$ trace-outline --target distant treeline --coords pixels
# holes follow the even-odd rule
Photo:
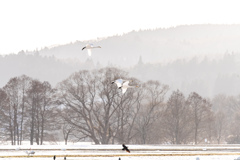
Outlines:
[[[136,58],[138,62],[131,67],[117,67],[129,72],[129,74],[145,82],[149,80],[156,80],[162,83],[169,85],[171,90],[179,89],[183,92],[185,96],[192,92],[196,92],[205,97],[213,97],[218,94],[234,95],[235,96],[240,93],[240,53],[229,53],[227,52],[217,58],[211,58],[207,56],[203,57],[195,57],[188,59],[179,59],[166,63],[145,63],[143,58],[141,56]],[[94,59],[89,58],[85,62],[65,60],[60,60],[53,56],[52,57],[42,56],[37,52],[35,54],[29,55],[25,53],[13,54],[12,55],[0,56],[0,74],[1,76],[0,87],[4,86],[10,78],[23,75],[24,74],[36,79],[43,81],[47,81],[54,87],[59,82],[65,79],[74,72],[86,69],[86,70],[99,69],[105,67],[100,63],[94,63]],[[108,67],[115,67],[117,66],[109,64]]]
[[[186,95],[192,92],[197,92],[202,96],[211,97],[211,98],[218,94],[234,95],[238,95],[240,92],[240,53],[226,53],[218,58],[202,57],[194,57],[190,59],[178,59],[164,64],[160,63],[152,64],[146,63],[144,64],[140,58],[139,63],[129,70],[130,74],[144,81],[151,79],[158,80],[163,83],[167,84],[173,89],[179,89]]]
[[[169,28],[160,28],[153,30],[146,30],[134,31],[121,35],[117,35],[100,39],[89,41],[78,41],[71,43],[50,48],[44,48],[39,50],[39,54],[43,56],[54,56],[61,59],[78,59],[84,62],[89,58],[86,50],[82,51],[82,47],[86,45],[86,43],[93,43],[102,47],[102,49],[94,50],[91,57],[95,63],[99,62],[104,66],[111,64],[122,67],[130,67],[136,64],[139,56],[142,56],[144,63],[160,63],[180,59],[191,58],[195,56],[211,56],[216,58],[221,55],[227,52],[231,52],[240,53],[240,46],[238,42],[240,41],[240,25],[216,25],[207,24],[203,25],[186,25]],[[28,53],[34,53],[35,51],[31,52],[25,52]]]

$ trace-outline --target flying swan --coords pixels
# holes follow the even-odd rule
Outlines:
[[[87,44],[86,46],[82,48],[82,50],[87,49],[89,57],[90,55],[91,57],[91,50],[95,48],[101,48],[101,46],[95,46],[92,44]]]
[[[125,81],[119,89],[121,88],[122,90],[122,94],[124,94],[127,90],[129,88],[135,88],[139,86],[131,86],[129,85],[129,81],[126,81],[126,83]]]
[[[127,81],[122,79],[118,79],[116,80],[111,82],[113,85],[115,83],[120,90],[122,86],[124,82],[125,82]]]

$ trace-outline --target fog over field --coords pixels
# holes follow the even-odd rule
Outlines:
[[[42,48],[32,51],[20,51],[15,55],[5,55],[0,57],[0,73],[2,73],[0,86],[4,86],[11,77],[18,76],[24,74],[43,81],[48,81],[53,85],[55,85],[63,80],[76,71],[84,69],[98,69],[104,67],[116,67],[128,71],[129,75],[137,78],[142,81],[153,80],[157,80],[170,86],[172,90],[179,89],[186,94],[194,91],[204,96],[212,97],[217,94],[238,95],[240,88],[240,72],[239,68],[240,58],[240,47],[238,43],[240,40],[240,25],[216,25],[206,24],[204,25],[184,25],[176,27],[134,31],[120,35],[111,36],[95,40],[81,41],[77,41],[66,44]],[[103,47],[92,51],[92,57],[88,56],[87,50],[81,50],[88,42]]]
[[[0,158],[12,160],[45,160],[49,159],[80,160],[200,160],[236,160],[240,158],[240,35],[239,0],[203,0],[199,1],[185,0],[140,0],[123,0],[119,1],[105,0],[50,0],[33,1],[29,0],[0,1]]]

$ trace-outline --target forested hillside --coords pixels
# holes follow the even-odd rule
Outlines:
[[[120,68],[129,72],[129,74],[143,81],[152,80],[157,80],[169,85],[171,90],[179,89],[186,95],[193,91],[197,91],[200,95],[212,97],[217,94],[223,93],[229,95],[238,95],[240,88],[240,73],[239,69],[240,59],[240,45],[237,44],[240,40],[240,25],[185,25],[166,29],[162,29],[138,31],[133,31],[127,34],[108,37],[92,41],[79,42],[79,41],[64,45],[30,51],[21,51],[17,54],[12,54],[4,56],[0,56],[0,73],[1,77],[0,86],[5,85],[10,78],[24,74],[44,81],[48,81],[54,86],[59,82],[71,74],[76,71],[83,70],[99,69],[107,66]],[[103,48],[94,49],[90,58],[85,50],[82,51],[82,47],[89,42],[99,45]]]
[[[164,83],[169,85],[173,89],[180,89],[186,95],[193,91],[198,93],[203,96],[213,97],[215,95],[219,94],[234,95],[238,95],[240,92],[240,65],[239,61],[240,57],[240,54],[234,53],[227,53],[222,56],[218,57],[218,59],[212,59],[206,56],[205,58],[194,57],[188,60],[184,59],[179,59],[169,63],[165,64],[158,63],[154,64],[144,63],[140,58],[137,65],[130,69],[130,74],[144,81],[151,79],[158,80]]]
[[[238,60],[240,55],[237,53],[227,53],[215,60],[207,57],[203,58],[195,57],[191,59],[180,59],[167,63],[144,63],[144,59],[138,56],[138,62],[131,67],[119,67],[129,73],[129,75],[135,77],[144,82],[151,80],[157,80],[165,84],[169,85],[171,90],[179,89],[186,95],[192,92],[197,92],[202,96],[212,97],[218,94],[237,95],[240,93],[240,65]],[[87,59],[85,62],[73,61],[61,61],[54,57],[43,57],[37,54],[31,55],[21,53],[16,55],[9,55],[4,57],[0,57],[0,69],[1,77],[0,86],[4,86],[10,78],[24,74],[43,81],[48,81],[54,86],[74,72],[81,70],[85,70],[100,69],[102,66],[98,63],[94,63],[91,59]]]
[[[240,52],[240,47],[238,43],[240,40],[240,25],[188,25],[184,26],[179,26],[171,28],[139,31],[133,31],[129,33],[110,37],[100,38],[96,40],[81,42],[79,41],[64,45],[39,50],[40,55],[53,55],[58,58],[65,58],[78,59],[83,62],[88,58],[87,52],[86,50],[82,51],[81,49],[88,43],[93,43],[102,47],[101,49],[95,49],[92,54],[92,58],[95,63],[99,62],[101,64],[105,66],[109,64],[112,64],[123,67],[128,67],[137,63],[139,55],[143,58],[145,63],[151,63],[166,62],[180,58],[190,58],[194,56],[202,56],[207,55],[212,57],[216,57],[227,52]]]
[[[78,61],[71,61],[65,62],[67,61],[61,61],[53,56],[47,57],[40,56],[38,52],[34,52],[36,53],[30,55],[23,52],[22,52],[18,54],[12,54],[4,56],[0,56],[0,72],[1,78],[0,85],[1,87],[6,84],[10,77],[19,76],[24,74],[35,78],[44,81],[48,81],[53,85],[55,85],[62,80],[74,72],[80,69],[91,69],[91,66],[93,66],[92,61],[88,59],[85,63],[81,63]]]

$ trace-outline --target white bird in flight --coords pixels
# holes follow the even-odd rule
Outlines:
[[[118,79],[116,80],[111,82],[112,84],[115,83],[120,90],[121,86],[122,88],[123,82],[127,81],[122,79]]]
[[[121,88],[122,90],[122,94],[124,94],[127,90],[129,88],[135,88],[139,86],[130,86],[129,83],[131,81],[126,81],[126,83],[125,81],[119,89]]]
[[[91,50],[95,48],[101,48],[101,46],[95,46],[92,44],[87,44],[86,46],[82,48],[82,50],[87,49],[89,57],[90,55],[91,57]]]

